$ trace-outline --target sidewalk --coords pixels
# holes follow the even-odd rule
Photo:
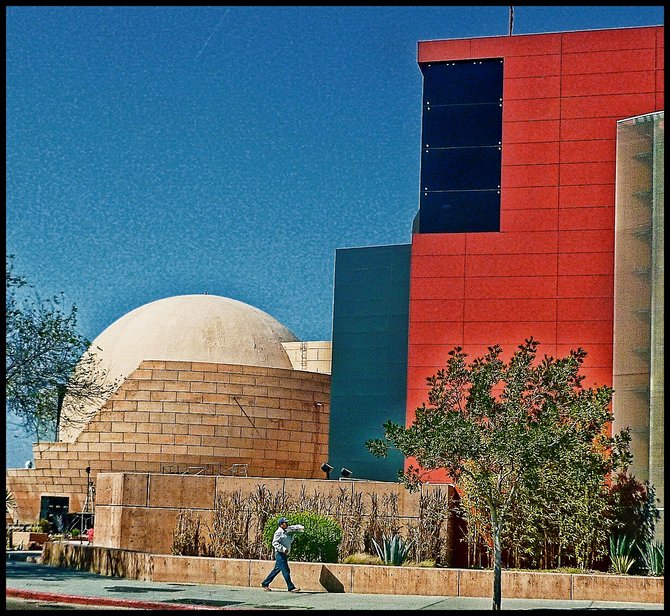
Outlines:
[[[6,563],[6,598],[38,600],[44,602],[122,609],[253,609],[363,610],[491,610],[491,598],[355,594],[316,592],[287,593],[282,579],[278,578],[273,585],[273,592],[265,592],[260,588],[174,583],[148,582],[108,577],[81,571],[26,562],[26,556],[39,557],[41,552],[9,552]],[[502,598],[502,609],[577,609],[662,610],[664,605],[616,602],[570,601],[515,599]]]

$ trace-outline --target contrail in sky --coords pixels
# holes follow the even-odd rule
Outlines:
[[[221,17],[210,35],[207,39],[195,58],[197,60],[209,42],[220,26],[223,20],[232,7],[228,7]]]

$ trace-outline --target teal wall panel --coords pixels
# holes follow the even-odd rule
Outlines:
[[[329,446],[329,462],[334,468],[330,477],[337,478],[343,466],[352,471],[352,478],[395,481],[405,459],[396,450],[384,459],[376,459],[364,446],[366,440],[383,436],[383,424],[389,419],[404,425],[406,398],[410,245],[387,246],[341,249],[336,250],[333,319],[331,396]]]

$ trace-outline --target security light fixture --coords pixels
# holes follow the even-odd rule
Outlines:
[[[322,464],[321,469],[326,475],[326,479],[330,479],[330,473],[333,469],[334,468],[327,463],[323,463],[325,464]]]
[[[343,478],[345,479],[350,477],[352,473],[352,471],[344,467],[341,470],[340,475],[341,477],[339,478]]]

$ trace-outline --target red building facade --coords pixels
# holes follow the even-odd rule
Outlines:
[[[564,356],[579,345],[587,351],[584,386],[612,384],[613,348],[615,165],[617,120],[664,109],[663,69],[664,27],[650,27],[421,42],[418,49],[418,64],[498,58],[503,60],[502,130],[499,232],[413,233],[411,250],[407,394],[407,425],[413,421],[415,409],[427,400],[426,378],[445,366],[448,350],[461,345],[471,358],[483,354],[490,344],[501,343],[506,360],[523,340],[531,335],[540,342],[540,355]],[[445,480],[443,472],[429,475],[432,481]]]

